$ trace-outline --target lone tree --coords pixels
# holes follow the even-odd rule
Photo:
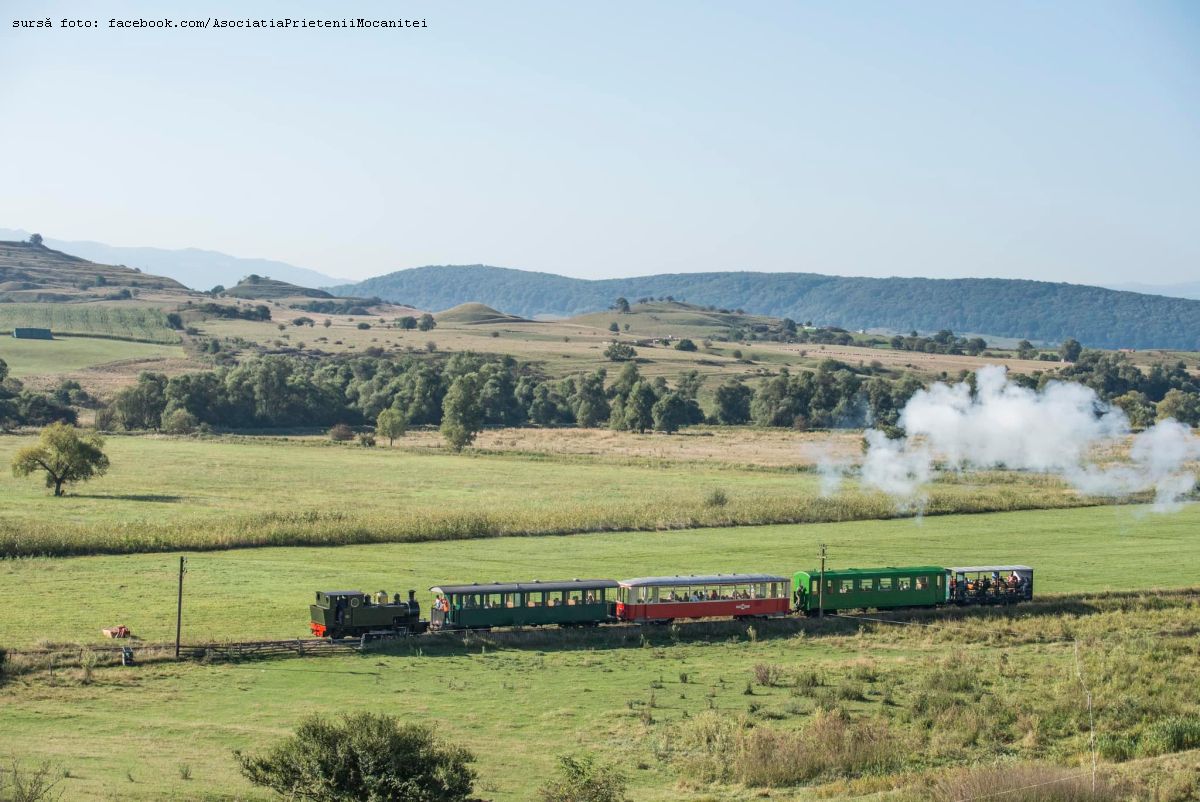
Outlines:
[[[41,430],[38,444],[23,448],[14,455],[12,462],[13,476],[26,476],[39,471],[45,471],[45,485],[53,488],[55,497],[62,497],[64,483],[86,481],[95,476],[103,475],[111,463],[102,450],[105,441],[95,432],[82,435],[72,426],[61,422],[50,424]]]
[[[483,429],[484,414],[480,399],[481,384],[478,374],[470,373],[457,377],[448,390],[443,402],[443,416],[440,431],[449,446],[455,451],[459,451],[472,443],[479,432]]]
[[[43,236],[39,233],[33,233],[28,239],[29,244],[39,247],[43,246]]]
[[[286,799],[320,802],[350,802],[355,799],[376,802],[465,802],[472,792],[475,774],[469,765],[475,759],[466,749],[441,742],[427,725],[403,724],[390,715],[362,712],[334,721],[315,715],[302,720],[293,736],[287,738],[262,755],[254,756],[233,752],[242,772],[252,783],[271,789]]]
[[[629,301],[623,297],[618,297],[611,308],[614,309],[620,313],[627,314],[631,312]]]
[[[435,319],[431,313],[424,313],[418,321],[417,328],[423,332],[433,330],[437,324]]]
[[[376,423],[376,432],[379,436],[388,438],[389,446],[394,444],[395,439],[404,435],[407,428],[407,419],[405,413],[393,408],[388,408],[379,413]]]
[[[1064,361],[1072,363],[1076,362],[1082,354],[1083,347],[1075,338],[1069,338],[1062,343],[1059,349],[1060,355]]]
[[[626,362],[632,360],[637,356],[637,352],[632,346],[625,343],[614,342],[606,348],[603,353],[605,357],[611,361],[618,362]]]

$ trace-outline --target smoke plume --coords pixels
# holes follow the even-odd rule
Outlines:
[[[1127,462],[1111,466],[1097,465],[1092,456],[1100,446],[1112,444],[1131,433],[1128,420],[1119,408],[1104,403],[1092,389],[1076,383],[1052,382],[1039,392],[1008,381],[1004,367],[988,366],[978,370],[975,394],[966,382],[953,385],[938,383],[916,393],[905,406],[899,420],[906,433],[904,439],[890,440],[881,432],[870,429],[866,434],[868,448],[862,468],[863,484],[883,491],[901,500],[914,500],[935,473],[935,463],[955,470],[1002,468],[1057,474],[1085,494],[1118,497],[1152,489],[1155,493],[1155,510],[1175,510],[1196,484],[1196,474],[1188,468],[1189,461],[1200,459],[1200,441],[1187,426],[1168,419],[1138,434],[1132,441]]]

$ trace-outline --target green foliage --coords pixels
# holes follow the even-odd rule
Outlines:
[[[717,388],[715,395],[716,410],[715,415],[718,422],[725,425],[735,425],[747,423],[750,419],[751,413],[751,401],[754,395],[754,391],[737,379],[728,379]]]
[[[688,338],[682,338],[673,346],[676,350],[688,352],[693,352],[698,350],[694,341]]]
[[[657,401],[657,397],[654,387],[647,381],[639,380],[631,389],[623,405],[623,428],[643,433],[654,425],[653,409]]]
[[[416,327],[423,332],[432,330],[437,326],[436,321],[432,315],[428,313],[423,313],[419,319]]]
[[[604,356],[611,361],[616,362],[627,362],[634,359],[637,355],[636,350],[630,345],[625,343],[615,342],[609,345],[603,352]]]
[[[195,416],[187,410],[182,408],[177,408],[163,416],[162,427],[164,432],[177,435],[190,434],[196,430],[198,422]]]
[[[401,723],[393,716],[363,712],[342,717],[338,722],[314,715],[301,721],[295,733],[262,755],[252,756],[234,752],[243,775],[256,785],[266,787],[289,799],[303,799],[315,802],[464,802],[471,792],[475,776],[469,765],[475,758],[465,749],[442,743],[428,726]]]
[[[440,428],[441,433],[448,446],[455,451],[460,451],[473,442],[478,433],[483,427],[484,418],[482,406],[479,399],[480,383],[478,374],[466,374],[455,379],[446,394],[442,407],[442,422]]]
[[[1067,362],[1074,362],[1078,360],[1083,350],[1082,346],[1079,341],[1073,338],[1068,338],[1059,346],[1059,353],[1063,360]]]
[[[407,429],[407,419],[404,413],[393,408],[387,408],[380,412],[376,420],[376,431],[379,436],[388,438],[389,445],[393,445],[396,439],[403,436]]]
[[[62,496],[64,484],[85,481],[104,474],[109,466],[109,459],[103,452],[104,441],[97,433],[89,433],[81,436],[73,426],[61,423],[53,423],[40,432],[38,444],[21,449],[13,456],[12,469],[14,476],[26,476],[39,471],[45,472],[45,485],[53,489],[55,497]]]
[[[627,781],[624,773],[614,766],[600,761],[593,754],[559,756],[557,776],[538,791],[541,802],[626,802]]]
[[[1162,400],[1157,404],[1157,420],[1171,418],[1192,426],[1200,426],[1200,393],[1190,392],[1184,392],[1178,389],[1172,389],[1166,393]]]
[[[656,401],[652,408],[653,425],[655,430],[668,433],[672,433],[691,422],[691,418],[689,414],[688,402],[677,392],[668,392]]]

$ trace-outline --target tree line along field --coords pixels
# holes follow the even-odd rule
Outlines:
[[[1194,685],[1196,593],[1096,594],[1087,591],[1194,585],[1196,511],[1151,519],[1128,506],[819,525],[327,548],[277,548],[192,555],[185,583],[184,639],[294,636],[304,632],[311,590],[333,584],[397,591],[452,579],[575,576],[581,564],[602,577],[695,570],[790,570],[813,565],[818,543],[830,543],[831,565],[987,561],[1001,555],[1037,566],[1041,602],[1008,612],[920,613],[912,625],[891,627],[856,621],[702,624],[565,633],[557,631],[419,639],[355,656],[213,664],[147,665],[133,669],[61,667],[14,674],[0,690],[5,712],[0,751],[58,760],[68,771],[69,798],[268,799],[239,778],[230,751],[258,749],[290,731],[304,713],[370,709],[434,724],[441,735],[476,752],[481,780],[476,795],[497,802],[529,801],[562,752],[602,753],[629,774],[634,802],[888,798],[906,802],[967,799],[974,765],[1005,764],[1006,777],[1046,779],[1089,766],[1086,704],[1076,676],[1075,640],[1094,705],[1103,787],[1130,782],[1142,795],[1103,796],[1183,802],[1198,786],[1196,754],[1179,751],[1200,745]],[[34,647],[33,638],[87,641],[99,627],[124,622],[150,640],[168,640],[174,626],[175,556],[131,555],[0,562],[2,584],[57,603],[39,608],[37,636],[16,615],[3,618],[0,641],[11,647]]]
[[[852,480],[828,496],[821,496],[822,477],[804,468],[814,457],[780,468],[638,458],[513,453],[451,454],[439,449],[366,448],[314,438],[201,438],[154,436],[112,436],[104,447],[112,463],[107,475],[71,488],[66,498],[52,498],[37,478],[0,475],[0,554],[7,556],[127,553],[173,549],[214,549],[269,545],[337,545],[620,530],[663,530],[689,527],[872,519],[914,514],[883,494],[860,491]],[[1056,479],[1040,475],[993,471],[976,474],[947,474],[930,486],[923,509],[926,514],[1074,507],[1102,502],[1081,496]],[[34,441],[29,435],[0,437],[0,460],[7,464],[18,449]]]

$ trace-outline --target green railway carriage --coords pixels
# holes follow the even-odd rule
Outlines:
[[[931,607],[946,603],[946,570],[939,566],[910,566],[869,569],[848,569],[826,570],[824,574],[825,587],[822,600],[819,588],[821,574],[820,570],[800,571],[795,573],[793,579],[793,609],[807,613],[815,613],[821,604],[826,611],[853,609],[884,609],[906,607]]]
[[[344,591],[316,591],[314,603],[310,607],[310,629],[314,636],[335,638],[366,635],[402,635],[417,634],[425,630],[427,623],[420,620],[420,608],[413,591],[409,590],[407,600],[400,599],[399,593],[391,597],[382,590],[373,595],[358,590]]]
[[[437,586],[430,588],[436,597],[430,620],[430,629],[437,630],[555,625],[564,626],[589,626],[616,620],[615,610],[618,582],[608,579],[572,580]]]

